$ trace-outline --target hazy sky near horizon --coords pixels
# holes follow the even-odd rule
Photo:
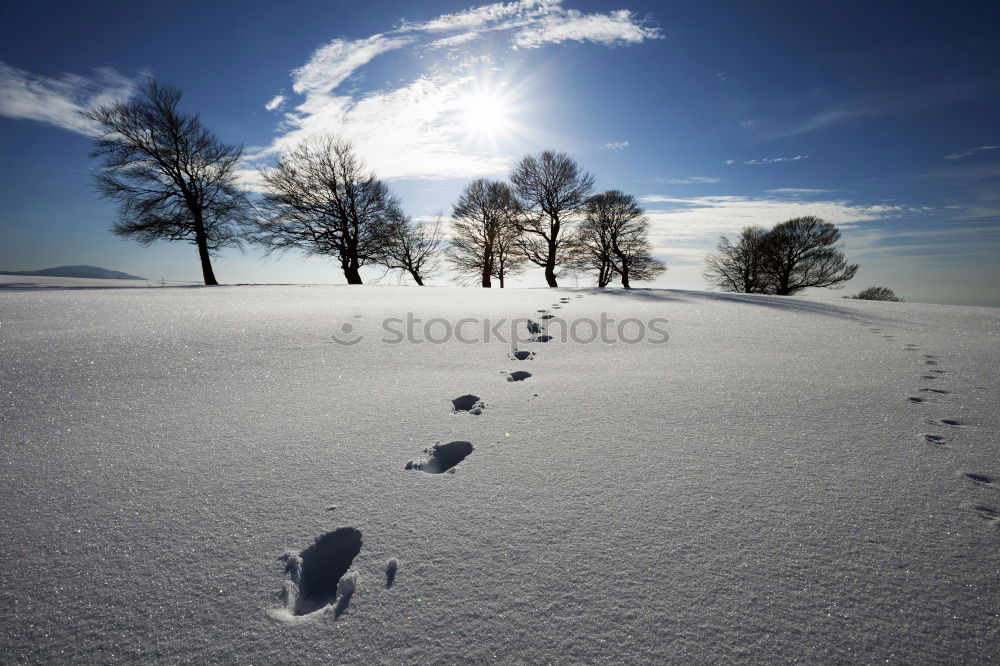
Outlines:
[[[305,135],[332,130],[350,138],[418,220],[448,212],[462,187],[474,176],[503,177],[518,156],[548,148],[567,151],[596,176],[597,189],[621,189],[639,196],[648,210],[656,252],[671,268],[654,286],[702,289],[702,258],[723,233],[812,213],[843,226],[848,257],[863,267],[845,291],[823,292],[834,297],[880,283],[911,300],[1000,306],[1000,3],[972,2],[596,2],[567,0],[471,5],[465,2],[214,2],[210,3],[60,2],[6,3],[0,17],[0,270],[26,270],[65,264],[91,264],[157,279],[199,280],[195,248],[177,243],[144,247],[109,233],[116,209],[92,192],[89,155],[91,126],[78,113],[87,106],[129,96],[138,78],[149,73],[184,90],[183,108],[197,112],[222,139],[247,146],[246,178]],[[214,264],[222,282],[344,282],[335,262],[291,254],[264,259],[257,249],[225,252]],[[541,276],[529,273],[520,283],[540,286]]]

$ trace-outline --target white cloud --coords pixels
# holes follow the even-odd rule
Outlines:
[[[606,45],[634,44],[659,37],[659,29],[635,18],[628,10],[588,14],[562,8],[560,0],[522,0],[476,7],[421,22],[404,22],[393,30],[360,39],[335,39],[317,49],[306,63],[292,72],[292,90],[302,99],[284,99],[286,110],[273,143],[257,152],[249,151],[249,165],[282,153],[306,137],[333,132],[353,141],[370,166],[385,178],[466,178],[500,174],[508,169],[513,159],[499,151],[495,145],[476,144],[457,120],[462,100],[476,81],[477,58],[430,64],[426,70],[408,81],[386,82],[382,88],[358,92],[348,87],[374,58],[397,50],[424,55],[428,49],[460,47],[487,32],[508,32],[510,49],[534,48],[543,44],[570,41],[588,41]],[[614,142],[607,149],[618,150],[628,147],[628,142]]]
[[[90,136],[96,132],[96,125],[83,115],[87,109],[130,97],[134,93],[135,82],[108,68],[98,68],[92,78],[65,73],[52,77],[39,76],[0,61],[0,115],[12,118],[26,119],[49,124],[71,131]]]
[[[796,156],[769,158],[754,159],[743,161],[742,164],[747,165],[758,165],[779,163],[801,161],[809,158],[809,155],[794,155]],[[726,164],[732,164],[733,160],[728,160]]]
[[[702,177],[667,178],[651,178],[650,181],[653,182],[667,184],[709,184],[720,183],[725,180],[721,178],[711,177]]]
[[[265,105],[265,109],[269,111],[273,111],[281,107],[284,102],[285,102],[286,98],[285,96],[279,94],[274,97]]]
[[[697,240],[713,245],[721,233],[734,233],[749,225],[771,226],[787,219],[809,215],[814,215],[841,226],[849,226],[860,222],[878,220],[905,215],[921,215],[928,211],[890,204],[860,205],[841,200],[813,201],[790,201],[786,199],[738,196],[734,195],[691,197],[680,197],[665,195],[647,195],[639,199],[645,204],[657,207],[646,211],[652,225],[652,234],[666,247],[676,240]]]
[[[945,159],[952,160],[961,159],[972,155],[978,152],[989,151],[1000,149],[1000,146],[990,145],[985,145],[954,153],[945,156]]]
[[[648,39],[656,39],[660,37],[659,27],[644,25],[643,21],[637,21],[633,13],[625,9],[603,14],[584,14],[576,10],[565,10],[543,16],[535,24],[518,31],[513,41],[516,48],[537,48],[547,43],[560,43],[565,41],[592,42],[609,46],[632,44],[638,44]]]
[[[812,188],[776,188],[766,190],[768,193],[781,196],[789,196],[793,197],[804,196],[811,196],[823,194],[831,192],[833,190]]]
[[[301,94],[322,94],[331,92],[359,68],[365,65],[378,55],[411,44],[411,39],[398,37],[390,39],[379,33],[366,39],[352,40],[336,39],[316,50],[306,64],[292,72],[294,92]]]
[[[520,0],[512,2],[500,2],[471,8],[451,14],[444,14],[425,22],[404,22],[399,29],[400,32],[424,32],[471,31],[511,22],[518,23],[542,16],[554,11],[558,13],[561,0]]]
[[[608,150],[619,151],[629,147],[630,146],[630,142],[626,140],[626,141],[611,142],[603,144],[602,148]]]

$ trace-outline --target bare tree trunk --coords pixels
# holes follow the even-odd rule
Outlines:
[[[550,243],[549,245],[544,272],[547,283],[550,288],[556,288],[558,285],[555,273],[556,259],[556,248],[554,243]]]
[[[621,265],[620,274],[621,272],[622,284],[623,288],[630,289],[629,276],[629,260],[625,257],[619,254],[619,260]]]
[[[204,282],[206,285],[217,286],[218,283],[213,270],[208,245],[207,239],[201,214],[195,212],[196,236],[196,243],[198,248]]]
[[[424,286],[422,279],[418,271],[410,269],[410,273],[415,282],[419,286]]]

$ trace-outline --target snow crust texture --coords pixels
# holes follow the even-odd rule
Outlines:
[[[1000,453],[1000,313],[998,309],[645,290],[501,290],[282,286],[131,289],[61,289],[0,290],[0,663],[963,663],[1000,660]],[[569,324],[603,319],[668,320],[669,341],[565,341]],[[517,323],[518,339],[481,339],[501,319]],[[464,318],[475,343],[444,337],[440,331]],[[408,315],[419,321],[409,341],[390,334]]]

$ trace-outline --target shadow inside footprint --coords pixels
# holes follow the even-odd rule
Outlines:
[[[916,404],[930,402],[931,400],[927,398],[918,397],[912,397],[914,396],[908,397],[908,399],[911,403],[918,403]]]
[[[512,360],[516,360],[520,361],[531,360],[534,358],[535,354],[534,352],[526,351],[515,351],[509,354],[509,356]]]
[[[429,458],[424,462],[411,461],[406,464],[405,469],[415,469],[434,474],[441,474],[455,467],[474,451],[474,446],[468,441],[455,441],[444,444],[437,444],[425,450]]]
[[[990,487],[996,487],[996,478],[987,475],[968,472],[964,474],[965,477],[978,485]]]
[[[533,341],[543,343],[550,341],[554,337],[547,335],[538,335],[533,337]]]
[[[475,415],[480,415],[487,405],[478,397],[472,394],[467,394],[452,400],[453,406],[453,411],[456,413],[466,412]]]
[[[938,394],[949,394],[949,391],[941,389],[929,388],[921,388],[920,391],[922,392]]]
[[[391,588],[395,581],[398,570],[398,562],[397,558],[393,557],[387,561],[385,570],[386,578],[386,589]]]
[[[942,418],[940,419],[928,419],[927,423],[934,425],[939,425],[955,427],[959,427],[963,425],[963,423],[957,419],[947,418]]]
[[[514,371],[509,373],[507,377],[507,382],[518,382],[523,381],[528,378],[532,376],[531,373],[524,371]]]
[[[978,505],[973,507],[974,511],[983,519],[992,522],[998,522],[1000,515],[994,508],[983,505]]]
[[[949,439],[941,435],[931,434],[928,433],[920,435],[924,442],[936,446],[947,446]]]
[[[540,318],[544,320],[549,320],[555,318],[555,315],[547,314],[546,314],[541,317]]]
[[[297,616],[306,615],[317,611],[336,601],[339,587],[343,598],[337,603],[336,616],[347,606],[353,593],[353,586],[341,584],[341,580],[347,573],[354,559],[361,550],[362,536],[360,531],[351,527],[342,527],[318,537],[314,543],[300,553],[297,557],[289,558],[287,569],[298,588],[291,610]]]

